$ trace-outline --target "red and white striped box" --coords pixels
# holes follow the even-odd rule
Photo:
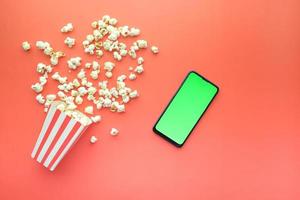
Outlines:
[[[53,171],[72,147],[78,140],[82,134],[90,125],[84,125],[78,121],[68,115],[57,108],[57,104],[53,103],[48,110],[47,115],[45,119],[40,133],[32,152],[31,157],[36,160],[51,171]]]

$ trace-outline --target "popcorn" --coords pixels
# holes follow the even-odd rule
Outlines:
[[[48,47],[50,47],[50,44],[47,42],[41,41],[37,41],[36,43],[36,47],[39,49],[43,50],[47,48]]]
[[[132,27],[129,32],[129,35],[133,37],[136,36],[138,36],[140,33],[140,29]]]
[[[70,58],[67,62],[69,68],[74,70],[79,66],[81,65],[81,57],[72,57],[74,58]]]
[[[40,83],[36,83],[30,87],[36,92],[37,93],[38,93],[42,92],[43,88],[43,85]]]
[[[124,81],[126,79],[126,75],[120,75],[117,79],[117,81]]]
[[[66,25],[61,28],[61,32],[63,33],[67,33],[73,31],[73,24],[71,23],[67,23]]]
[[[56,95],[54,94],[50,94],[46,96],[46,99],[49,101],[54,101],[56,99]]]
[[[85,68],[89,69],[92,65],[92,64],[88,62],[85,64]]]
[[[62,99],[64,99],[66,96],[64,92],[62,91],[58,91],[57,94],[57,96],[61,98]]]
[[[85,87],[81,86],[83,87],[79,87],[78,90],[80,96],[83,96],[88,93],[88,92]]]
[[[91,117],[91,120],[95,123],[102,121],[101,120],[101,116],[100,115],[96,115],[96,116]]]
[[[80,85],[80,81],[79,83],[78,79],[74,79],[73,82],[72,82],[74,87],[78,88]]]
[[[154,46],[152,46],[151,49],[152,53],[155,54],[159,53],[159,51],[158,47]]]
[[[42,94],[38,94],[36,97],[36,100],[39,102],[37,103],[44,104],[46,100],[45,99],[43,95]]]
[[[41,84],[41,85],[45,85],[47,82],[47,78],[45,76],[41,76],[40,78],[39,76],[39,80]]]
[[[129,96],[131,98],[135,98],[139,95],[138,94],[137,90],[135,90],[131,92],[130,91]]]
[[[144,70],[143,65],[140,65],[135,68],[135,72],[139,74],[143,73]]]
[[[95,48],[96,48],[94,44],[92,44],[88,45],[84,50],[86,54],[87,53],[91,55],[95,54],[94,53]]]
[[[111,71],[107,71],[105,74],[105,75],[107,78],[111,78],[113,74],[112,73]]]
[[[98,139],[96,138],[98,137],[92,136],[90,139],[90,143],[94,144],[95,143],[96,143]]]
[[[43,63],[38,63],[37,66],[36,71],[41,74],[44,74],[46,70],[46,65]]]
[[[111,62],[108,61],[104,63],[104,69],[110,72],[111,71],[112,71],[115,66],[115,64]]]
[[[117,61],[121,61],[122,57],[117,51],[114,51],[113,54],[114,59],[119,60]]]
[[[118,20],[116,18],[112,18],[108,20],[108,22],[110,25],[115,26],[117,24]]]
[[[119,130],[115,128],[112,128],[110,132],[110,133],[112,136],[116,136],[119,132]]]
[[[22,44],[22,47],[24,51],[29,51],[31,47],[30,43],[28,41],[24,41]]]
[[[75,101],[76,104],[82,104],[83,102],[83,98],[80,96],[76,96]]]
[[[139,48],[147,48],[147,41],[145,40],[137,40],[137,44]]]
[[[87,106],[86,108],[85,106],[84,112],[88,114],[93,114],[93,106]]]
[[[75,39],[70,37],[67,37],[64,41],[65,44],[70,48],[72,48],[75,44]]]
[[[140,65],[144,63],[144,58],[143,57],[139,57],[137,60],[137,63]]]
[[[98,76],[100,72],[99,70],[95,70],[91,71],[90,75],[92,79],[96,80],[97,78],[98,80]]]
[[[129,77],[127,77],[131,80],[135,80],[136,79],[136,75],[134,73],[130,73]]]
[[[82,68],[78,74],[77,73],[77,78],[82,79],[84,79],[86,76],[84,68],[83,70]]]
[[[94,61],[93,60],[92,65],[93,70],[98,70],[100,68],[100,64],[96,61]]]

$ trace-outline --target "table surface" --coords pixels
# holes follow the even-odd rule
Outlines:
[[[138,1],[45,1],[15,1],[1,0],[0,5],[1,42],[0,49],[1,64],[0,71],[1,110],[0,143],[0,199],[92,199],[208,199],[212,200],[229,199],[273,199],[300,199],[300,160],[299,156],[300,148],[300,67],[300,2],[296,0],[276,1],[259,0],[245,1],[234,0]],[[148,51],[142,53],[145,59],[145,73],[131,85],[140,91],[140,97],[129,104],[125,114],[118,114],[102,111],[103,121],[89,128],[72,150],[52,174],[29,157],[45,116],[42,107],[34,100],[35,94],[29,87],[39,78],[34,68],[38,62],[49,62],[48,58],[34,47],[26,54],[20,47],[22,41],[27,40],[34,44],[36,40],[47,40],[56,48],[65,51],[69,57],[79,55],[85,60],[92,60],[93,58],[83,54],[80,42],[91,30],[90,23],[106,13],[119,19],[119,24],[139,27],[142,31],[141,37],[158,46],[161,52],[157,55],[153,55]],[[220,87],[219,94],[182,149],[176,148],[152,132],[152,127],[185,76],[191,70],[195,70]],[[76,28],[69,35],[77,39],[76,47],[70,50],[63,43],[65,36],[59,30],[66,22],[72,22]],[[121,133],[116,137],[110,136],[109,131],[112,126],[118,128]],[[56,70],[66,70],[66,62],[67,58],[63,58]],[[89,143],[89,139],[93,134],[100,139],[94,146]],[[120,68],[126,68],[132,60],[128,59],[120,64]],[[45,91],[51,92],[51,84]]]

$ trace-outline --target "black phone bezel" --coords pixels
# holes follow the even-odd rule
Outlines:
[[[160,136],[177,147],[179,147],[179,148],[183,146],[188,138],[191,134],[198,123],[207,110],[210,105],[215,98],[219,91],[219,87],[195,71],[191,70],[186,76],[173,96],[163,111],[154,125],[152,129],[154,133],[158,134]],[[198,76],[211,84],[217,88],[217,90],[215,94],[210,101],[203,112],[202,115],[200,115],[197,121],[185,139],[182,144],[179,144],[159,131],[156,128],[157,123],[159,122],[161,118],[164,114],[179,91],[187,79],[192,73],[196,74]]]

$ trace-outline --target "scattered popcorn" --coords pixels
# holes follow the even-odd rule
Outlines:
[[[27,41],[26,41],[22,43],[22,47],[24,51],[29,51],[31,47],[30,43]]]
[[[73,31],[73,24],[71,23],[67,23],[66,25],[61,28],[61,32],[64,33],[70,32]]]
[[[64,41],[65,44],[70,48],[72,48],[75,44],[75,39],[70,37],[67,37]]]
[[[158,47],[154,46],[152,46],[151,49],[152,53],[155,54],[159,53],[159,51]]]
[[[85,113],[89,114],[93,114],[93,106],[89,106],[85,107],[84,112],[85,110]]]
[[[112,136],[116,136],[119,132],[118,129],[114,128],[112,128],[110,132],[110,133]]]
[[[96,138],[98,137],[92,136],[91,135],[90,142],[91,143],[93,144],[96,143],[98,139]]]
[[[41,50],[50,58],[50,63],[47,65],[43,63],[38,63],[35,70],[40,74],[39,81],[31,86],[33,90],[37,93],[36,99],[39,103],[44,105],[44,111],[47,112],[51,104],[55,104],[59,110],[63,111],[69,116],[84,125],[95,123],[101,121],[101,115],[95,115],[89,117],[78,111],[82,106],[84,99],[88,100],[83,108],[84,112],[88,114],[93,115],[94,111],[93,103],[98,110],[103,109],[108,109],[113,112],[125,112],[126,104],[139,96],[137,91],[126,85],[127,78],[132,81],[136,79],[138,74],[144,73],[144,58],[139,55],[142,49],[148,49],[148,42],[142,39],[138,39],[129,46],[122,41],[128,37],[138,37],[141,33],[140,29],[135,27],[130,27],[126,25],[118,26],[118,20],[105,14],[100,20],[96,20],[91,23],[92,31],[86,36],[82,42],[84,52],[101,60],[101,68],[99,60],[87,62],[81,68],[82,62],[81,57],[72,57],[67,60],[67,65],[70,73],[80,67],[74,79],[68,80],[72,77],[64,77],[55,71],[55,65],[58,65],[60,57],[65,56],[64,52],[54,50],[48,42],[44,41],[36,41],[36,47]],[[127,56],[137,60],[137,66],[128,68],[130,72],[128,75],[122,74],[117,76],[116,81],[112,83],[113,72],[116,64],[110,61],[106,60],[106,53],[111,54],[114,60],[121,61]],[[41,93],[48,81],[52,81],[47,77],[50,76],[57,84],[58,91],[54,94],[45,94],[45,98]],[[64,44],[71,48],[75,45],[75,39],[67,36],[64,40]],[[73,23],[69,23],[61,28],[61,32],[67,33],[73,30]],[[22,48],[27,52],[30,48],[30,44],[26,41],[22,43]],[[160,50],[155,46],[151,46],[150,50],[156,55]],[[119,132],[116,128],[111,128],[111,135],[117,135]],[[91,137],[91,143],[97,142],[97,138]],[[103,75],[99,74],[103,65],[104,70]],[[94,81],[99,79],[97,85],[93,85]],[[56,101],[57,96],[61,101]],[[90,74],[87,77],[86,73]]]

